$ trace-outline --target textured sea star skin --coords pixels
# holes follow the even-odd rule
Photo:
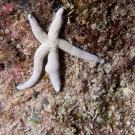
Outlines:
[[[41,44],[37,50],[36,50],[34,58],[34,66],[33,73],[29,80],[22,84],[17,86],[18,91],[19,90],[23,90],[34,85],[36,83],[40,76],[42,72],[43,61],[46,55],[48,54],[48,61],[46,67],[45,65],[45,70],[49,75],[54,88],[56,92],[59,92],[61,87],[60,73],[59,68],[60,68],[59,61],[58,48],[59,48],[72,55],[76,56],[76,57],[84,59],[88,61],[93,61],[101,63],[104,63],[104,60],[97,56],[82,50],[74,46],[68,42],[64,40],[58,38],[60,29],[63,21],[62,17],[64,10],[63,8],[60,8],[56,13],[55,17],[51,25],[49,30],[48,35],[45,33],[39,25],[35,18],[30,14],[28,14],[28,18],[32,29],[32,31],[35,36],[39,41]]]

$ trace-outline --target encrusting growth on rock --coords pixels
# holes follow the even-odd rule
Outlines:
[[[82,50],[74,46],[68,42],[62,39],[60,39],[58,38],[60,29],[63,21],[62,14],[63,16],[64,9],[62,8],[60,8],[56,13],[55,17],[51,25],[49,30],[48,35],[45,33],[39,25],[35,18],[30,14],[28,14],[28,18],[32,29],[32,31],[35,36],[39,41],[41,44],[37,50],[36,51],[34,58],[34,66],[33,73],[29,80],[22,84],[17,86],[18,91],[19,90],[23,90],[34,85],[37,81],[42,73],[43,61],[46,55],[48,54],[48,61],[46,67],[45,65],[45,70],[49,75],[54,88],[56,92],[59,92],[61,87],[60,73],[59,68],[60,66],[59,61],[58,48],[59,48],[72,55],[76,56],[76,57],[84,59],[88,61],[92,61],[102,63],[100,64],[104,63],[104,60],[97,56]]]

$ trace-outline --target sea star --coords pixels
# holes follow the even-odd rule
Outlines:
[[[45,70],[49,75],[54,88],[56,92],[59,92],[61,87],[61,83],[59,69],[59,61],[58,48],[59,48],[70,54],[80,58],[84,59],[88,61],[93,61],[101,63],[104,63],[104,60],[97,56],[82,50],[74,46],[68,42],[64,40],[58,38],[59,33],[62,23],[62,17],[64,10],[63,8],[60,8],[56,13],[55,17],[51,25],[49,30],[48,35],[45,33],[39,25],[35,18],[30,14],[28,14],[28,18],[32,29],[32,31],[35,36],[39,41],[41,44],[37,50],[36,51],[34,58],[34,66],[33,73],[29,80],[22,84],[17,86],[18,91],[19,90],[22,90],[29,87],[33,86],[36,83],[40,76],[42,72],[43,61],[46,55],[48,54],[48,62],[45,68]]]

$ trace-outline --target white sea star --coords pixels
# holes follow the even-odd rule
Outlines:
[[[104,63],[104,60],[97,56],[82,50],[74,46],[68,42],[64,40],[58,38],[59,33],[62,23],[62,17],[64,10],[63,8],[60,8],[56,13],[55,17],[51,25],[49,30],[48,35],[45,33],[39,25],[35,18],[30,14],[28,14],[28,18],[34,35],[38,39],[41,44],[37,50],[36,51],[34,58],[34,66],[33,73],[29,80],[22,84],[17,86],[18,91],[19,90],[22,90],[29,87],[33,86],[36,83],[40,76],[42,71],[43,61],[46,55],[48,54],[48,62],[45,68],[45,70],[49,75],[54,88],[56,92],[59,92],[61,87],[61,83],[59,69],[59,63],[58,48],[59,48],[69,53],[70,54],[80,58],[84,59],[88,61],[93,61],[101,63]]]

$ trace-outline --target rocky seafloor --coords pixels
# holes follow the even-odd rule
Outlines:
[[[12,0],[0,0],[0,135],[135,135],[135,5],[134,0],[57,0],[30,0],[26,1]],[[59,49],[60,66],[62,85],[61,92],[56,94],[53,88],[48,75],[44,70],[40,79],[33,87],[25,89],[24,91],[17,91],[16,86],[26,81],[31,76],[33,68],[34,53],[40,44],[34,36],[31,29],[27,16],[28,12],[34,15],[45,32],[47,32],[50,24],[56,12],[60,7],[64,7],[65,11],[63,17],[63,25],[61,29],[59,37],[64,39],[76,46],[82,49],[97,55],[105,59],[105,64],[100,64],[86,61],[75,57]],[[46,64],[46,59],[44,63]]]

